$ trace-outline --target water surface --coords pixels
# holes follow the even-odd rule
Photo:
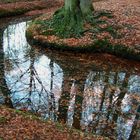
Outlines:
[[[0,103],[18,109],[30,111],[40,115],[45,119],[50,119],[57,122],[58,121],[66,124],[70,127],[74,127],[88,132],[89,131],[101,135],[111,137],[112,139],[123,140],[131,139],[136,140],[140,139],[139,128],[138,124],[140,118],[139,114],[140,110],[140,70],[139,63],[126,60],[120,60],[115,57],[112,58],[109,54],[106,60],[105,55],[93,54],[95,55],[76,54],[72,54],[45,49],[41,49],[33,46],[31,47],[27,42],[25,35],[25,31],[28,26],[29,22],[20,22],[20,23],[8,25],[6,28],[1,29],[0,38],[1,38],[0,43]]]

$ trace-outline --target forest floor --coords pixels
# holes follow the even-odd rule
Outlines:
[[[86,133],[86,134],[80,131],[73,129],[67,128],[66,126],[62,126],[62,125],[58,123],[54,123],[50,121],[44,121],[42,120],[38,117],[30,113],[12,109],[8,108],[4,106],[0,106],[0,140],[16,140],[14,139],[23,140],[109,140],[108,138],[104,138],[100,136],[94,136]]]
[[[20,1],[18,0],[0,0],[0,18],[5,17],[11,16],[15,16],[21,14],[25,14],[27,16],[39,15],[40,14],[47,13],[49,11],[54,11],[61,6],[62,6],[63,2],[58,0],[53,0],[53,3],[52,0],[27,0],[29,1],[25,0]]]
[[[138,0],[105,0],[103,1],[102,1],[94,3],[95,8],[97,11],[100,10],[108,10],[112,12],[114,17],[111,19],[109,19],[109,21],[112,25],[116,26],[115,25],[122,27],[124,27],[120,30],[120,34],[122,34],[122,37],[117,39],[109,39],[114,43],[118,43],[123,44],[130,47],[134,47],[135,49],[140,50],[140,14],[140,1]],[[104,36],[104,32],[103,35],[99,36],[102,38]]]
[[[50,140],[54,139],[59,140],[71,140],[71,139],[75,140],[82,139],[87,140],[91,139],[96,140],[101,140],[105,138],[91,138],[91,136],[86,136],[81,132],[74,130],[69,130],[68,128],[64,127],[63,127],[59,124],[55,124],[51,122],[45,122],[41,120],[37,117],[36,116],[19,111],[0,106],[0,140],[2,139],[6,140],[13,139],[27,139]],[[126,28],[121,29],[121,32],[123,36],[122,38],[118,38],[114,39],[115,38],[110,37],[110,41],[115,44],[116,43],[120,43],[126,45],[130,47],[135,47],[139,52],[140,48],[140,5],[139,0],[103,0],[105,1],[96,2],[92,3],[97,11],[103,10],[107,10],[112,11],[113,15],[113,18],[109,19],[103,18],[112,24],[112,26],[117,25],[125,27]],[[19,13],[23,13],[27,16],[29,16],[51,12],[55,11],[58,8],[63,5],[63,2],[60,0],[60,2],[52,0],[32,0],[28,1],[26,0],[23,2],[17,0],[16,2],[12,3],[11,4],[12,0],[11,0],[7,3],[6,1],[0,0],[0,17],[6,16],[15,15]],[[74,45],[82,42],[83,44],[83,39],[82,41],[77,39],[78,40],[71,38],[73,39],[68,39],[67,42]],[[106,31],[102,33],[97,36],[101,39],[109,35]],[[85,38],[85,42],[90,41]]]
[[[113,15],[113,18],[108,18],[104,16],[103,15],[102,19],[107,21],[110,25],[108,28],[106,23],[101,25],[102,27],[107,28],[107,31],[105,31],[101,32],[96,35],[98,39],[108,38],[112,44],[121,44],[137,50],[138,51],[140,51],[140,5],[139,0],[94,0],[93,4],[95,9],[95,11],[111,11]],[[22,0],[22,2],[18,0],[0,0],[0,17],[19,14],[23,13],[27,16],[29,16],[41,14],[50,12],[54,12],[57,9],[63,5],[63,0],[53,0],[32,0],[26,1],[28,0]],[[81,40],[83,45],[90,41],[87,36],[86,38],[86,36],[80,39],[73,39],[73,38],[65,40],[65,41],[74,46],[77,45],[81,44]],[[113,34],[118,37],[115,37],[110,34],[114,33]],[[11,2],[15,1],[14,2],[14,3]]]
[[[103,15],[96,20],[105,22],[100,24],[99,23],[95,23],[95,28],[91,30],[91,26],[85,25],[85,27],[87,30],[82,37],[78,38],[74,37],[67,38],[63,38],[53,35],[49,34],[45,35],[43,34],[48,32],[52,29],[48,29],[46,25],[45,31],[41,26],[40,22],[37,28],[38,29],[33,28],[33,33],[31,28],[30,32],[34,34],[34,39],[35,37],[36,41],[48,43],[51,45],[51,43],[54,44],[58,44],[63,46],[63,48],[66,48],[66,46],[70,46],[72,50],[79,46],[82,48],[84,46],[91,46],[94,44],[105,46],[104,49],[102,47],[101,50],[107,50],[106,46],[110,45],[111,49],[109,48],[108,50],[114,52],[111,54],[116,54],[116,52],[122,55],[124,54],[128,58],[129,53],[131,58],[135,58],[133,57],[136,56],[139,58],[136,60],[140,60],[140,11],[140,7],[139,0],[100,0],[102,1],[95,0],[93,3],[95,10],[94,14],[97,16],[101,13]],[[44,21],[48,20],[48,15],[47,14],[46,17],[44,17],[38,19]],[[103,41],[101,45],[100,43],[101,39]],[[49,14],[51,11],[48,10]],[[36,32],[38,30],[41,32]],[[110,15],[108,14],[111,13]]]

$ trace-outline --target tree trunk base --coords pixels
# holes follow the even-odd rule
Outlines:
[[[51,20],[47,22],[46,27],[47,25],[48,31],[52,31],[47,33],[50,34],[54,34],[62,38],[68,38],[73,37],[77,38],[82,36],[82,34],[84,31],[84,27],[85,19],[82,15],[82,13],[79,9],[75,9],[75,11],[73,11],[67,10],[67,11],[63,8],[55,12]]]

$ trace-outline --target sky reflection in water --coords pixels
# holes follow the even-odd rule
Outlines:
[[[94,60],[89,63],[88,60],[82,58],[74,58],[66,56],[62,56],[58,53],[56,54],[50,51],[48,52],[42,52],[29,45],[26,40],[25,31],[29,22],[22,22],[14,25],[10,25],[4,30],[3,39],[4,58],[5,76],[7,87],[10,91],[10,99],[14,108],[21,109],[26,109],[39,114],[44,118],[65,123],[70,126],[87,131],[91,131],[94,133],[111,137],[119,140],[123,139],[126,140],[130,137],[140,138],[137,124],[140,117],[135,113],[140,111],[140,75],[130,70],[129,72],[122,69],[117,70],[108,68],[104,69],[102,65],[98,66]],[[7,94],[4,94],[3,97],[6,98]]]

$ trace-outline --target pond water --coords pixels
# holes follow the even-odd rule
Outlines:
[[[64,52],[59,52],[47,49],[41,49],[38,47],[28,45],[25,35],[25,31],[30,22],[27,22],[22,22],[9,25],[1,31],[0,36],[1,40],[0,41],[0,103],[17,109],[28,110],[42,116],[42,118],[65,123],[70,127],[73,127],[88,132],[93,132],[93,133],[109,137],[112,139],[122,140],[135,139],[140,139],[139,129],[140,95],[140,68],[137,61],[129,65],[127,60],[124,62],[114,57],[114,60],[109,59],[110,55],[106,59],[105,55],[93,54],[85,55],[87,54],[71,54]]]

